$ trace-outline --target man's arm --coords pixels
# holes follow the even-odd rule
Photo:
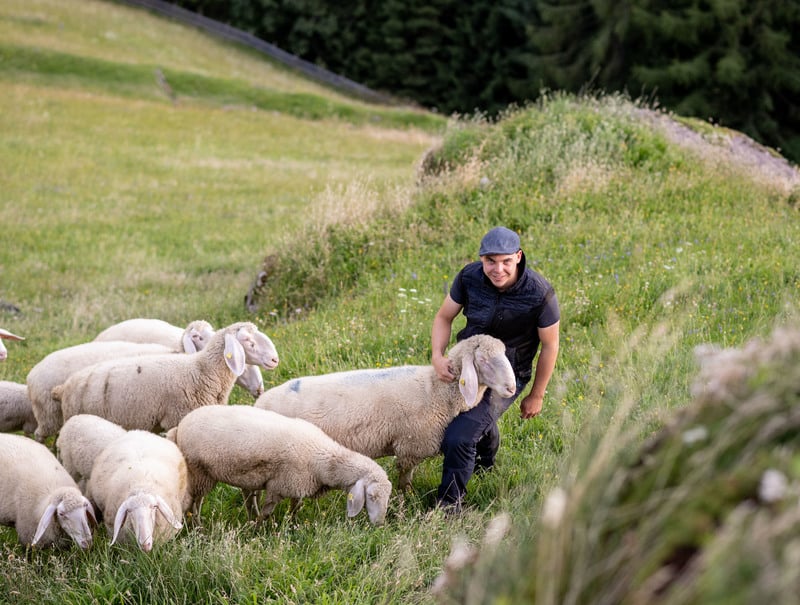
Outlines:
[[[431,334],[432,364],[439,378],[446,382],[451,382],[456,378],[450,367],[448,358],[444,355],[449,344],[452,332],[452,323],[463,307],[454,301],[448,294],[437,312],[433,321]]]
[[[541,347],[537,360],[533,383],[530,393],[522,399],[520,404],[521,416],[524,419],[532,418],[541,412],[546,388],[553,373],[558,355],[560,339],[559,334],[559,321],[550,326],[538,329]]]

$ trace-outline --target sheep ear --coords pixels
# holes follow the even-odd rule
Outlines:
[[[166,501],[161,496],[155,495],[156,501],[157,509],[167,522],[171,524],[176,529],[181,529],[183,526],[181,522],[176,517]]]
[[[35,546],[41,538],[52,522],[58,506],[52,503],[48,505],[39,521],[35,534],[31,543],[32,546]]]
[[[470,353],[466,353],[462,359],[462,368],[459,380],[459,389],[464,399],[467,409],[472,408],[476,402],[478,391],[478,378],[474,363],[474,356]]]
[[[114,545],[118,537],[119,533],[125,522],[127,517],[128,512],[128,502],[126,499],[118,509],[115,518],[113,534],[113,537],[110,545]]]
[[[347,516],[351,518],[355,516],[363,509],[366,498],[366,485],[364,479],[359,479],[354,486],[351,487],[347,496]]]
[[[84,507],[85,507],[88,519],[92,522],[93,526],[97,527],[97,521],[93,507],[91,503],[88,499],[84,499]]]
[[[15,340],[17,341],[21,340],[25,340],[25,338],[14,334],[4,329],[0,328],[0,338],[3,339]]]
[[[225,333],[225,340],[224,357],[227,365],[232,372],[238,377],[244,372],[245,364],[245,355],[244,348],[238,340],[235,334],[231,334]]]
[[[193,340],[191,332],[184,332],[182,339],[182,343],[183,349],[185,353],[196,353],[197,349]]]

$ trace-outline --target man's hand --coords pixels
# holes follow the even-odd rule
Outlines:
[[[445,382],[451,382],[455,380],[455,375],[451,368],[449,360],[446,356],[437,356],[432,359],[432,364],[439,379]]]
[[[543,407],[543,396],[538,396],[532,393],[530,393],[521,400],[520,408],[521,418],[525,419],[529,419],[539,415]]]

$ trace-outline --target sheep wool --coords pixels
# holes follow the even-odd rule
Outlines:
[[[37,425],[25,384],[8,381],[0,381],[0,432],[12,432],[23,431],[27,436],[32,436]]]
[[[256,400],[255,407],[311,421],[344,446],[372,458],[394,455],[399,473],[398,486],[402,489],[410,486],[414,468],[424,459],[438,454],[445,428],[456,415],[475,406],[488,388],[501,397],[512,397],[516,390],[516,380],[502,341],[487,335],[476,335],[458,343],[449,350],[448,357],[454,370],[461,377],[454,383],[445,383],[438,378],[432,366],[401,366],[389,368],[356,370],[292,379],[267,391]]]
[[[257,365],[271,370],[278,365],[278,354],[271,340],[252,323],[238,322],[216,332],[204,349],[194,354],[180,355],[163,354],[111,360],[90,366],[71,375],[64,384],[53,388],[53,398],[60,401],[64,420],[81,413],[96,414],[129,430],[166,431],[177,425],[181,418],[192,410],[202,406],[226,403],[237,376],[243,372],[246,364]]]
[[[37,441],[43,442],[50,436],[57,434],[63,423],[61,404],[52,397],[52,389],[65,381],[74,373],[88,366],[107,360],[131,356],[178,353],[172,349],[156,344],[143,344],[118,341],[110,342],[91,342],[79,344],[52,352],[36,364],[27,375],[26,380],[28,395],[37,424],[34,435]]]
[[[155,542],[164,541],[174,537],[182,527],[183,513],[191,507],[186,461],[175,443],[155,434],[145,431],[133,430],[109,443],[96,458],[86,488],[87,495],[102,513],[107,530],[112,537],[111,545],[115,543],[122,537],[134,537],[141,551],[150,552]]]
[[[79,488],[84,493],[95,461],[101,452],[112,442],[119,439],[126,434],[126,430],[120,426],[95,415],[87,414],[79,414],[68,419],[59,433],[56,443],[56,455],[64,467],[76,482]]]
[[[20,543],[37,547],[62,546],[72,540],[82,549],[88,549],[92,543],[91,527],[97,523],[91,503],[81,493],[74,481],[48,448],[32,439],[21,435],[0,434],[0,524],[15,527]]]
[[[144,318],[133,318],[112,325],[101,332],[95,337],[94,341],[122,341],[159,344],[188,353],[192,353],[202,350],[213,335],[215,331],[210,323],[204,320],[195,320],[191,322],[183,329],[160,319]],[[244,372],[236,378],[236,383],[249,392],[254,399],[261,395],[264,389],[263,377],[259,368],[253,365],[247,365]]]
[[[189,468],[191,489],[197,511],[204,496],[220,481],[252,493],[264,490],[265,496],[258,520],[264,520],[285,497],[296,502],[303,498],[316,496],[329,489],[347,490],[347,516],[354,517],[365,507],[372,524],[383,524],[391,491],[391,484],[384,469],[373,460],[340,445],[311,423],[249,406],[205,406],[189,413],[167,437],[175,440],[185,457]]]

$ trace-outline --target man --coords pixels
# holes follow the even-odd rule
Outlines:
[[[541,412],[546,388],[554,370],[559,348],[559,305],[553,288],[545,278],[527,266],[517,233],[505,227],[494,227],[482,238],[479,251],[480,260],[466,265],[456,276],[450,290],[434,318],[432,329],[432,363],[440,380],[451,382],[456,378],[445,354],[451,335],[453,321],[462,310],[467,321],[466,326],[456,335],[459,341],[481,332],[503,340],[517,380],[517,392],[509,399],[492,398],[489,389],[476,407],[457,416],[446,429],[441,448],[444,457],[442,479],[438,492],[438,505],[449,510],[460,511],[467,483],[476,469],[491,469],[500,443],[497,421],[522,392],[531,378],[534,358],[539,351],[531,391],[522,398],[520,405],[521,417],[528,420]]]

